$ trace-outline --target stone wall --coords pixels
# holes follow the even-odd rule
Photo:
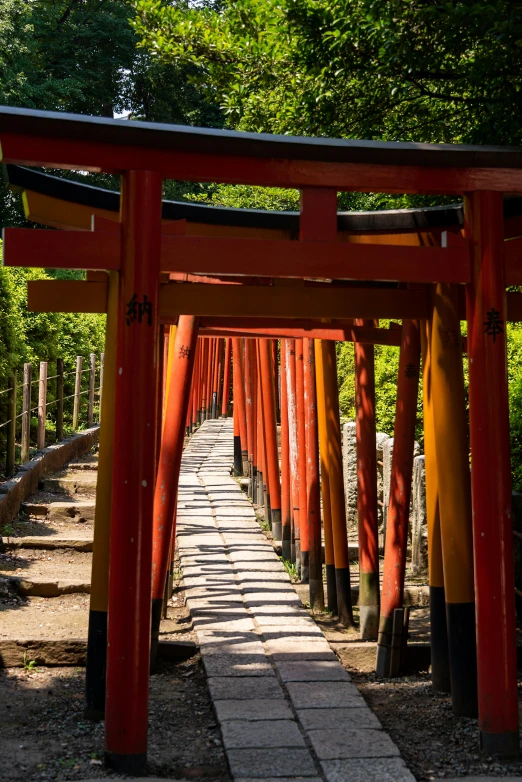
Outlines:
[[[424,456],[420,454],[419,444],[415,442],[414,457],[413,481],[410,510],[409,538],[412,552],[412,565],[414,570],[419,571],[427,566],[427,530],[426,517]],[[357,526],[357,467],[356,444],[356,426],[354,421],[342,424],[343,462],[343,470],[348,531],[353,531]],[[384,433],[376,433],[377,470],[379,534],[380,546],[384,545],[387,512],[389,499],[393,446],[394,438]]]

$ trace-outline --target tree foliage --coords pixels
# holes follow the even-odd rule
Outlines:
[[[134,26],[144,46],[160,59],[197,65],[194,75],[202,88],[217,92],[232,127],[287,133],[406,140],[514,144],[520,142],[522,122],[520,94],[522,83],[522,6],[509,0],[494,2],[470,0],[435,1],[413,0],[226,0],[217,7],[178,0],[135,0],[137,14]]]

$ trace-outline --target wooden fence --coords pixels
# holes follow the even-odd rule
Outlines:
[[[5,451],[5,478],[10,477],[14,472],[16,463],[26,463],[33,453],[42,449],[50,442],[57,442],[63,439],[65,434],[74,432],[84,425],[91,426],[100,420],[101,402],[101,392],[103,381],[104,353],[98,355],[92,353],[86,361],[82,356],[76,357],[76,366],[66,373],[63,359],[58,359],[54,365],[43,360],[38,367],[26,362],[23,367],[23,382],[19,382],[19,372],[12,375],[8,388],[0,391],[0,413],[4,419],[0,424],[0,438]],[[55,370],[55,374],[49,375],[51,365]]]

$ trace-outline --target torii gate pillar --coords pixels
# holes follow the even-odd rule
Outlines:
[[[106,703],[105,718],[105,758],[107,766],[121,773],[140,776],[146,773],[151,605],[152,528],[156,454],[156,391],[159,281],[161,240],[162,180],[158,173],[147,171],[127,171],[122,179],[122,237],[115,395],[114,457],[112,495]]]
[[[506,337],[506,299],[503,254],[503,202],[501,193],[479,191],[465,197],[465,216],[466,232],[472,243],[471,283],[467,287],[470,431],[472,466],[472,500],[475,573],[479,723],[482,749],[488,754],[519,756],[519,741],[512,516]]]

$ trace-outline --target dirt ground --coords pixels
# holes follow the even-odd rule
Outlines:
[[[103,723],[93,723],[83,719],[85,669],[72,668],[47,668],[30,671],[22,669],[7,669],[0,672],[0,728],[2,755],[0,770],[0,782],[32,782],[36,780],[72,780],[89,778],[115,778],[104,770],[102,763],[104,735]],[[149,772],[155,776],[191,780],[203,778],[217,782],[229,782],[229,775],[200,659],[197,655],[189,661],[177,664],[162,663],[158,673],[151,677],[149,728]]]
[[[36,780],[71,780],[88,778],[115,778],[102,767],[104,732],[103,723],[93,723],[83,719],[85,668],[33,668],[28,661],[28,667],[0,670],[0,728],[2,759],[0,766],[0,782],[32,782]],[[158,672],[150,678],[149,750],[150,772],[156,776],[190,780],[201,779],[223,782],[230,780],[203,668],[198,654],[184,663],[160,662]],[[1,637],[62,638],[86,638],[89,597],[76,594],[53,599],[29,598],[12,603],[12,598],[4,599],[0,608]],[[160,637],[165,640],[194,640],[190,615],[184,604],[183,590],[178,582],[167,619],[162,622]]]

